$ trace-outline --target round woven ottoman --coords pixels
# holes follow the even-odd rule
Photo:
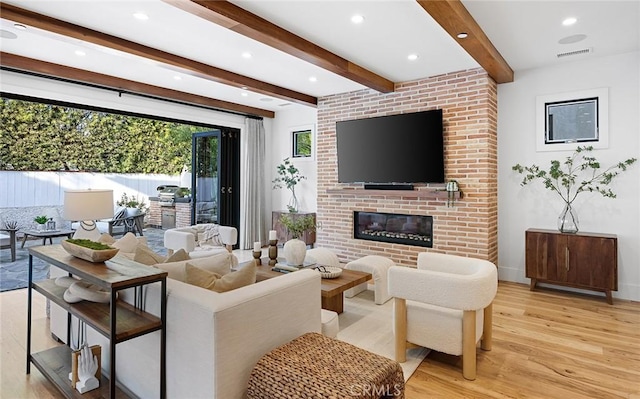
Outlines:
[[[375,303],[379,305],[383,304],[388,301],[391,297],[388,292],[387,276],[389,268],[396,265],[391,259],[382,256],[374,255],[369,255],[348,263],[344,269],[354,270],[371,273],[373,275],[374,287]],[[367,282],[345,291],[345,296],[349,298],[354,296],[362,292],[367,289]]]
[[[248,384],[247,397],[251,399],[319,398],[342,399],[404,398],[404,379],[402,369],[398,362],[335,339],[329,338],[317,333],[307,333],[284,345],[279,347],[264,355],[258,362],[252,371]]]

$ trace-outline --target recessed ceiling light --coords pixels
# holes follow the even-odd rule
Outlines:
[[[242,55],[243,58],[248,59],[252,58],[252,54],[249,52],[243,52]]]
[[[468,33],[465,32],[461,32],[457,34],[457,38],[462,39],[464,39],[468,37]]]
[[[576,23],[577,21],[578,20],[574,17],[568,17],[562,21],[562,25],[565,26],[570,26]]]
[[[134,18],[139,19],[137,20],[145,21],[149,19],[148,15],[142,12],[137,12],[133,14]]]
[[[182,80],[182,77],[178,75],[175,75],[173,78],[178,81]]]
[[[408,60],[413,61],[414,61],[418,59],[418,55],[416,54],[409,54],[407,57]]]
[[[317,82],[317,77],[313,76],[311,76],[310,78],[309,76],[309,81],[312,82]]]
[[[351,17],[351,22],[355,24],[359,24],[363,23],[364,19],[365,18],[361,15],[357,14]]]
[[[241,96],[246,97],[248,96],[248,93],[246,92],[241,92]]]
[[[246,90],[249,88],[246,86],[242,86],[241,88],[242,90]]]
[[[13,25],[15,29],[20,30],[25,30],[28,28],[25,25],[17,23],[16,23]]]
[[[579,42],[586,39],[588,35],[582,34],[578,34],[569,36],[563,38],[558,41],[559,44],[571,44]]]
[[[273,101],[273,99],[268,97],[267,97],[260,98],[260,101],[265,102],[269,102]]]
[[[84,51],[80,50],[75,50],[74,53],[78,56],[84,56],[87,54]]]

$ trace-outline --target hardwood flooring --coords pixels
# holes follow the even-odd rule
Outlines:
[[[434,353],[425,360],[407,383],[406,398],[556,398],[562,399],[585,398],[640,398],[640,302],[615,300],[613,306],[605,303],[604,299],[548,290],[530,292],[527,285],[501,282],[494,305],[494,321],[493,349],[487,353],[478,348],[477,380],[468,382],[462,378],[459,358]],[[33,366],[31,375],[25,375],[26,289],[0,293],[0,367],[0,397],[8,399],[21,398],[63,398]],[[34,295],[33,346],[36,351],[57,345],[49,336],[44,300],[41,295]]]

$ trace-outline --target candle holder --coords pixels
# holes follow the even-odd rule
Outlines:
[[[260,251],[253,251],[252,254],[257,266],[260,266],[261,264],[261,256],[262,252]]]
[[[277,262],[277,240],[269,240],[268,254],[269,258],[269,263],[267,263],[271,266],[275,266]]]

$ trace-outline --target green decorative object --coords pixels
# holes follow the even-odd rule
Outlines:
[[[120,199],[115,203],[119,206],[123,206],[129,208],[136,208],[140,210],[140,211],[144,211],[146,209],[146,205],[143,201],[139,201],[137,197],[134,198],[133,196],[129,197],[126,192],[124,193],[123,193]]]
[[[43,215],[44,216],[38,216],[34,218],[34,221],[39,224],[42,225],[44,225],[49,220],[48,217]]]
[[[314,217],[310,215],[296,218],[294,218],[287,214],[282,214],[280,218],[281,224],[285,226],[294,239],[300,237],[307,231],[315,231],[316,225],[314,221]]]
[[[287,207],[288,211],[295,214],[298,210],[298,202],[295,191],[295,186],[302,180],[307,178],[299,173],[301,172],[292,163],[289,158],[285,158],[281,164],[277,166],[278,177],[273,180],[274,188],[279,189],[285,187],[291,191],[292,195],[291,199]]]
[[[589,155],[594,148],[590,146],[579,146],[572,155],[566,158],[564,162],[553,160],[548,171],[543,170],[535,164],[530,166],[515,165],[511,169],[525,176],[520,184],[524,186],[540,178],[546,188],[558,194],[565,204],[564,208],[558,219],[558,228],[560,232],[575,233],[579,230],[578,218],[572,205],[580,192],[597,192],[607,198],[616,198],[616,194],[608,187],[613,179],[638,160],[635,158],[631,158],[602,170],[601,164],[594,157]]]

